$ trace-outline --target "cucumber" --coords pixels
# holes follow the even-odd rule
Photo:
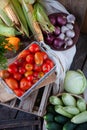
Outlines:
[[[76,115],[80,113],[78,112],[80,112],[78,108],[74,106],[67,106],[63,107],[65,111],[73,115]]]
[[[87,128],[87,121],[86,123],[82,123],[77,126],[75,130],[86,130]]]
[[[54,110],[54,105],[49,104],[46,109],[47,111],[47,113],[51,113],[55,115],[56,115],[55,108]]]
[[[62,130],[74,130],[77,126],[78,125],[73,123],[69,121],[66,123],[65,123]]]
[[[87,122],[87,111],[83,111],[85,112],[82,112],[75,116],[71,119],[71,122],[78,124],[82,123]]]
[[[59,97],[55,96],[50,96],[49,101],[51,104],[56,105],[63,105],[63,103],[61,99]]]
[[[44,115],[43,119],[44,117],[44,121],[45,119],[47,122],[52,121],[54,120],[54,115],[51,113],[46,113],[46,115]]]
[[[56,106],[55,107],[55,111],[60,114],[69,118],[72,118],[73,116],[73,115],[67,112],[63,109],[63,106],[58,106],[60,105]]]
[[[64,116],[59,114],[60,115],[55,116],[54,119],[55,121],[61,124],[64,124],[70,119]]]
[[[46,128],[49,130],[62,130],[62,126],[60,124],[53,122],[49,122],[46,124]]]
[[[82,98],[81,98],[77,100],[77,106],[81,112],[84,111],[86,111],[86,101]]]
[[[62,100],[65,106],[76,106],[76,101],[75,97],[68,93],[63,93],[62,96]]]

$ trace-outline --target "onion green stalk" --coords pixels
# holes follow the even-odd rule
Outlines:
[[[43,6],[38,2],[37,1],[34,5],[34,15],[36,19],[39,23],[41,27],[44,31],[51,32],[55,31],[54,30],[54,27],[51,23],[47,15]]]
[[[78,71],[69,70],[71,71],[67,71],[66,74],[64,81],[64,89],[68,92],[75,94],[82,94],[85,90],[87,86],[87,80],[84,74],[81,70],[76,70]]]

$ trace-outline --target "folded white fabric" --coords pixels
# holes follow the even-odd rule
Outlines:
[[[41,43],[42,45],[40,46],[44,46],[42,47],[46,48],[46,50],[49,54],[54,59],[56,66],[56,74],[57,72],[56,81],[55,82],[56,86],[57,87],[53,88],[57,90],[53,93],[55,94],[59,92],[58,91],[63,91],[63,85],[66,71],[69,70],[71,65],[76,52],[76,46],[75,45],[69,49],[67,50],[62,51],[58,51],[52,50],[49,46],[42,42]],[[60,90],[59,89],[60,87]]]

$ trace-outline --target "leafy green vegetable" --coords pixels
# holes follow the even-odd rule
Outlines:
[[[68,92],[75,94],[82,94],[86,88],[87,86],[87,80],[84,74],[81,70],[74,71],[70,70],[72,71],[67,71],[64,81],[64,89]]]
[[[8,43],[8,42],[5,38],[4,36],[0,36],[0,69],[5,69],[7,66],[7,58],[5,56],[6,51],[7,53],[7,49],[5,47]],[[12,46],[8,46],[13,49],[14,52],[14,48]]]

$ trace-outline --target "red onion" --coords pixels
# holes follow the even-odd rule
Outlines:
[[[57,49],[60,49],[64,44],[64,40],[63,40],[59,38],[55,38],[53,42],[53,47]]]
[[[60,14],[60,15],[57,16],[57,24],[61,26],[66,24],[67,22],[66,16]]]
[[[54,39],[54,38],[53,34],[47,34],[47,36],[45,38],[45,42],[50,45],[51,43],[52,45],[52,43]]]
[[[55,15],[49,15],[49,19],[52,24],[55,25],[56,25],[56,19]]]
[[[60,33],[60,27],[59,26],[55,26],[55,30],[54,33],[57,37]]]

